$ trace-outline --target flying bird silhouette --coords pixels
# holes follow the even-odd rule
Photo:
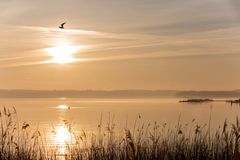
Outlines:
[[[67,23],[66,22],[62,23],[59,27],[60,29],[64,29],[64,25]]]

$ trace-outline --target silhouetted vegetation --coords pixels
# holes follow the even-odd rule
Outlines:
[[[235,103],[240,104],[240,99],[235,99],[237,100],[227,100],[225,101],[232,104],[233,103]]]
[[[114,160],[179,160],[239,160],[240,158],[239,146],[240,142],[240,123],[237,117],[235,124],[230,124],[225,121],[223,126],[214,131],[210,132],[210,125],[198,125],[194,118],[189,124],[182,125],[180,122],[174,127],[170,127],[167,123],[161,124],[154,123],[145,124],[140,116],[136,119],[134,127],[130,129],[126,127],[123,132],[116,131],[114,123],[110,120],[105,127],[100,120],[97,132],[89,135],[83,131],[79,132],[74,132],[70,123],[64,123],[71,134],[74,141],[74,143],[66,143],[66,151],[62,154],[58,154],[57,147],[53,148],[50,148],[44,145],[42,133],[33,130],[31,125],[25,122],[19,125],[16,109],[7,109],[4,107],[0,114],[0,123],[1,127],[0,134],[0,160],[48,160],[62,159],[71,160]]]

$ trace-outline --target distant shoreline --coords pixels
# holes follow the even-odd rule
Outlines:
[[[240,90],[226,91],[188,91],[166,90],[108,90],[110,91],[104,90],[0,90],[0,98],[120,98],[118,99],[125,98],[179,98],[239,98],[240,96]]]

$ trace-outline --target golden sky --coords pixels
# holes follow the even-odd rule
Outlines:
[[[204,90],[231,90],[240,88],[240,76],[239,72],[240,66],[240,2],[236,0],[159,0],[53,0],[0,0],[0,7],[0,84],[0,89],[105,89],[109,90],[118,89],[181,89]],[[65,30],[59,30],[58,26],[66,21]]]

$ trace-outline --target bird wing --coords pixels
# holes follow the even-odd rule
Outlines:
[[[67,23],[65,22],[61,24],[62,27]]]

